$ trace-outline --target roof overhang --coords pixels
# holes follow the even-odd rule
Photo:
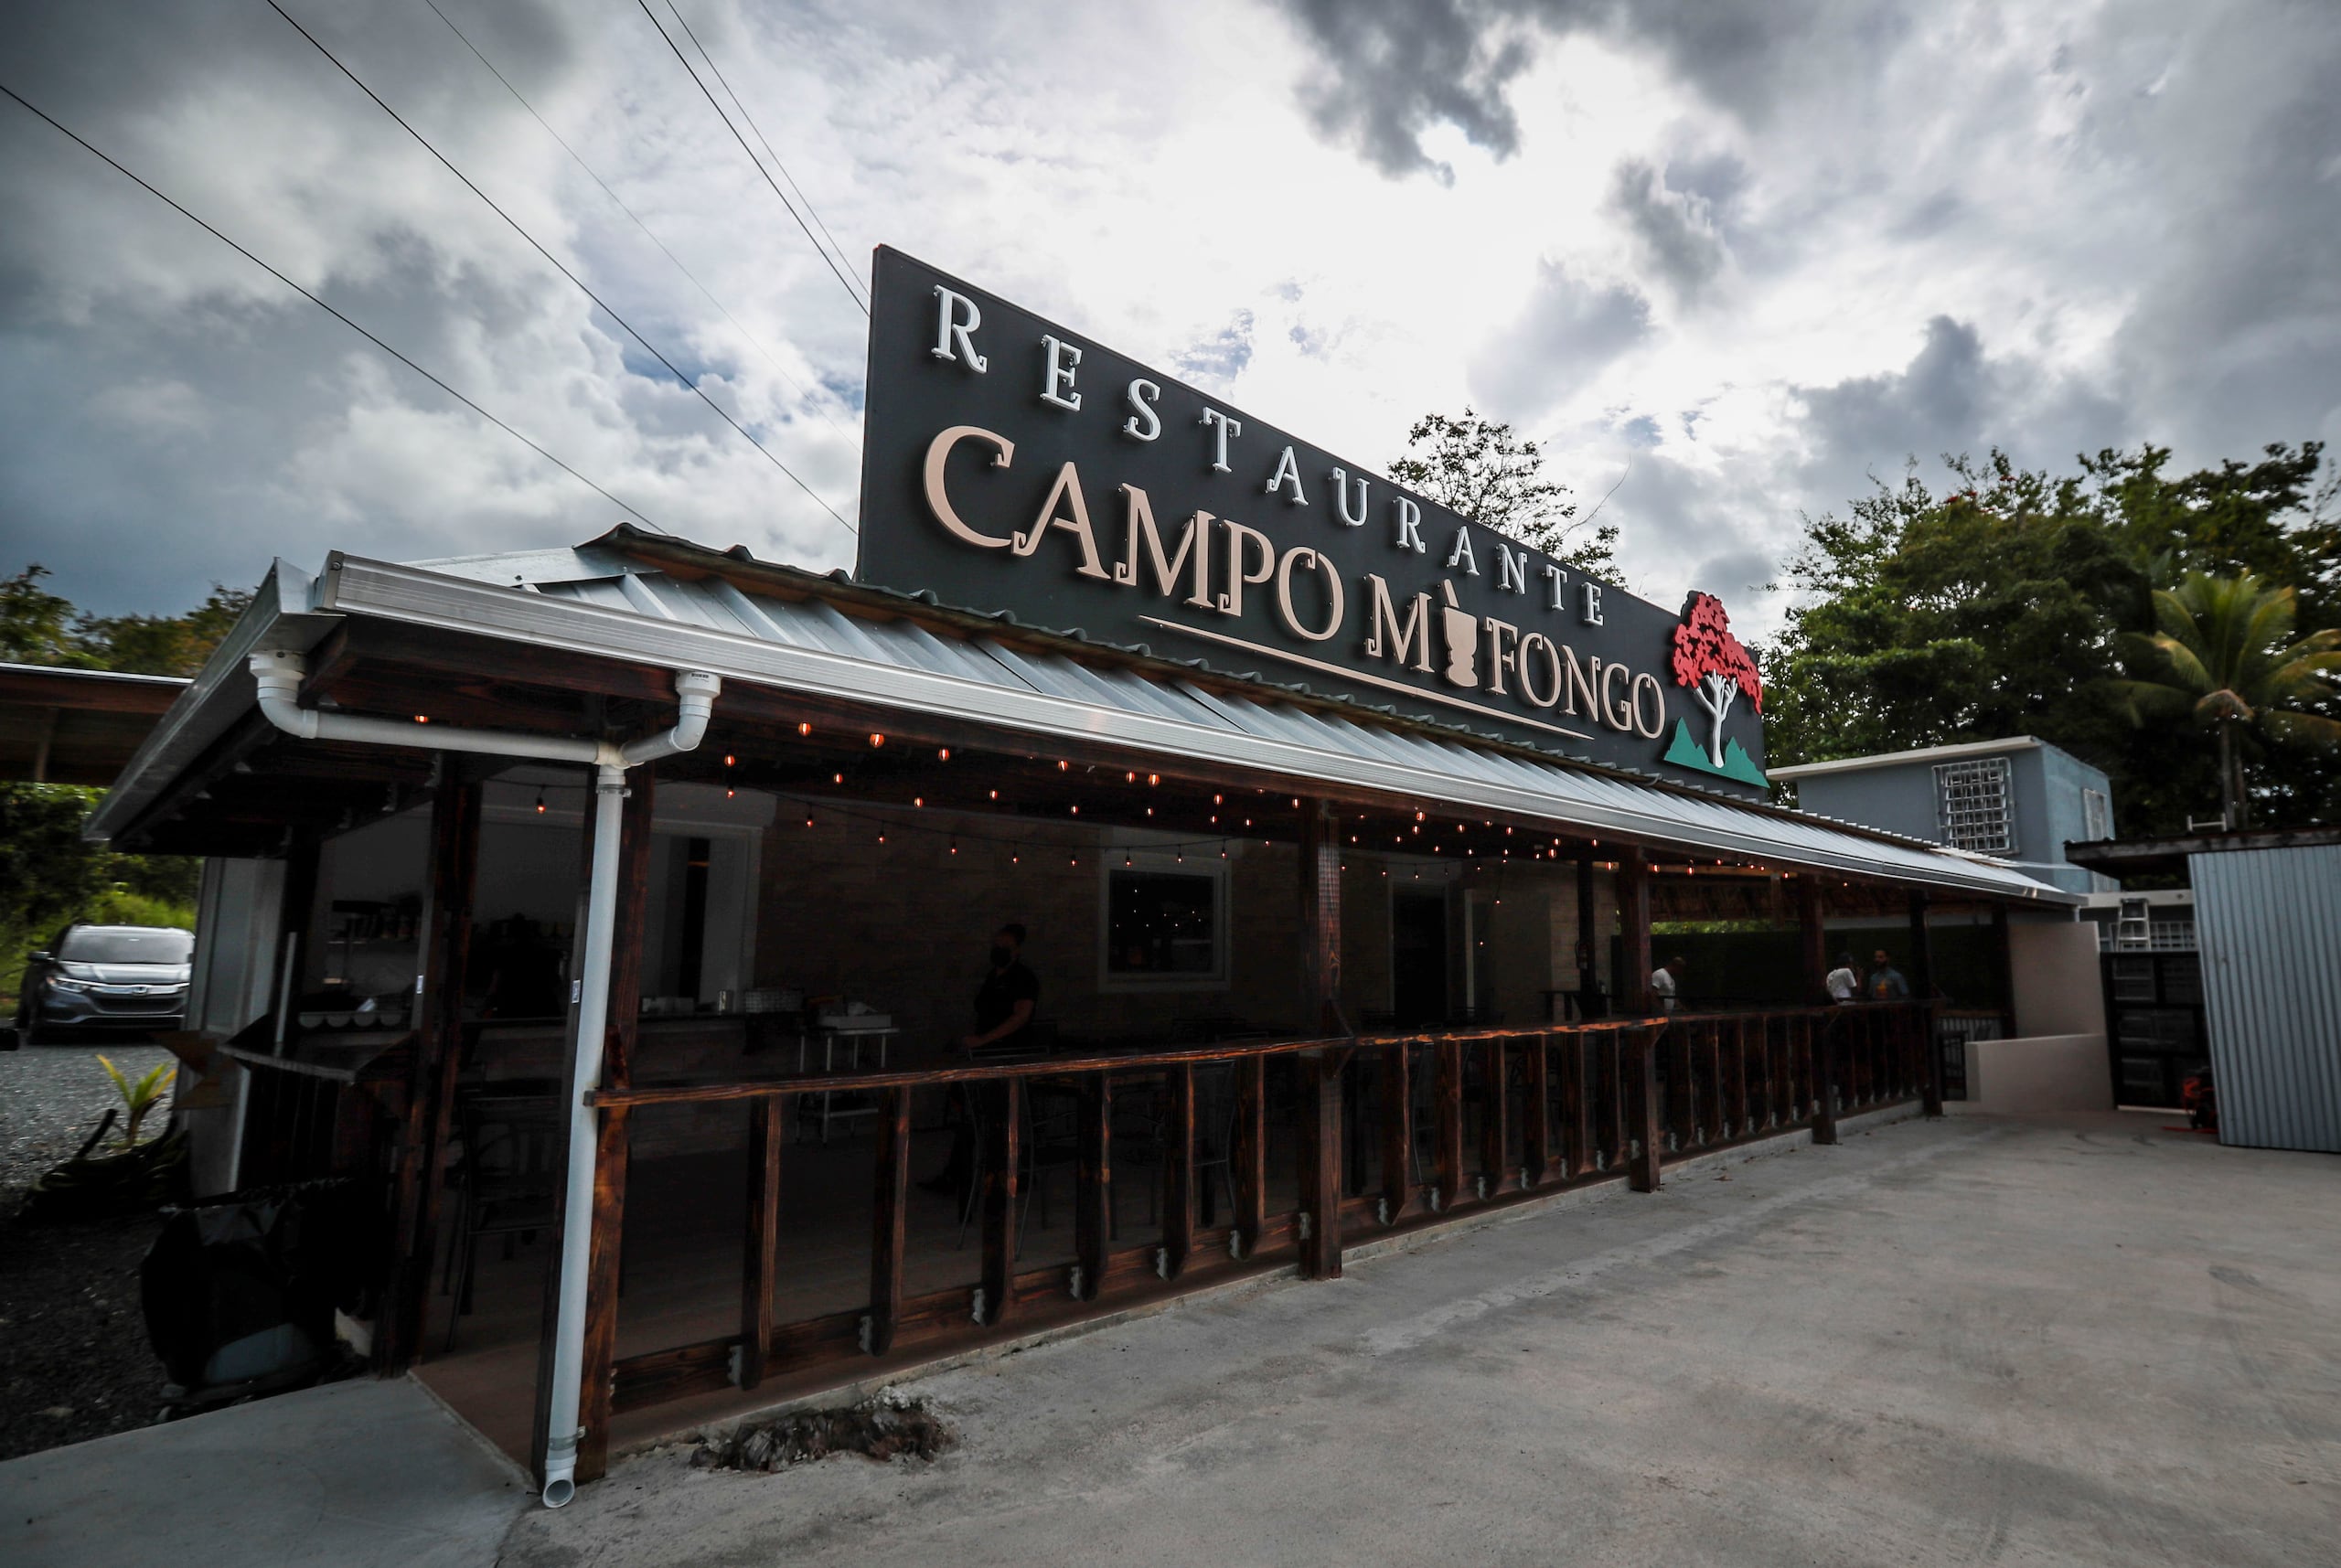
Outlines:
[[[0,664],[0,778],[82,785],[103,785],[114,778],[188,682],[183,677],[41,666]]]
[[[2069,842],[2064,846],[2067,860],[2107,876],[2185,874],[2189,858],[2197,855],[2331,846],[2341,843],[2341,827],[2324,826],[2285,829],[2247,829],[2155,838]]]
[[[1768,775],[1775,781],[1790,781],[1843,773],[1859,773],[1904,764],[1939,763],[2043,748],[2047,744],[2035,737],[2018,736],[1994,741],[1966,742],[1770,768]]]
[[[554,657],[613,672],[615,691],[653,695],[658,672],[699,668],[724,677],[727,694],[757,688],[859,711],[935,716],[1040,741],[1104,747],[1365,797],[1407,799],[1717,856],[1994,898],[2069,906],[2079,900],[2004,863],[1774,807],[1555,761],[1531,751],[1270,686],[1209,678],[1178,663],[1115,650],[724,552],[623,530],[580,549],[405,565],[336,554],[313,585],[280,562],[253,609],[134,762],[93,822],[93,832],[114,835],[134,827],[185,763],[251,715],[254,694],[243,660],[262,646],[316,647],[336,627],[397,626],[512,647],[514,670]]]

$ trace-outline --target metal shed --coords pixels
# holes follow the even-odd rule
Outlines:
[[[2341,1154],[2341,844],[2189,855],[2223,1143]]]

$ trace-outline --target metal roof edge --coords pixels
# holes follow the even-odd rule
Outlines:
[[[2036,737],[2026,735],[1983,741],[1959,742],[1858,757],[1830,760],[1767,769],[1768,776],[1776,781],[1789,781],[1919,763],[2035,749],[2062,749]]]

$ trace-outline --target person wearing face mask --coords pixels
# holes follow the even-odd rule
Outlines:
[[[994,933],[989,965],[975,998],[976,1029],[959,1038],[960,1052],[972,1057],[979,1051],[1011,1051],[1026,1042],[1040,988],[1034,973],[1020,960],[1026,928],[1011,922]],[[964,1206],[975,1176],[975,1129],[964,1089],[958,1089],[960,1118],[954,1125],[954,1146],[943,1170],[919,1184],[923,1190],[955,1196]]]
[[[994,935],[989,965],[975,998],[976,1030],[961,1038],[961,1049],[970,1054],[982,1048],[1012,1048],[1024,1042],[1040,993],[1037,976],[1020,960],[1026,930],[1021,923],[1005,923]]]

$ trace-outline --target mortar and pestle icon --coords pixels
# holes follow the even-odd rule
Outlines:
[[[1476,688],[1479,685],[1476,668],[1478,623],[1471,614],[1460,609],[1457,593],[1451,581],[1443,580],[1439,585],[1447,605],[1440,613],[1447,648],[1446,679],[1454,686]]]

